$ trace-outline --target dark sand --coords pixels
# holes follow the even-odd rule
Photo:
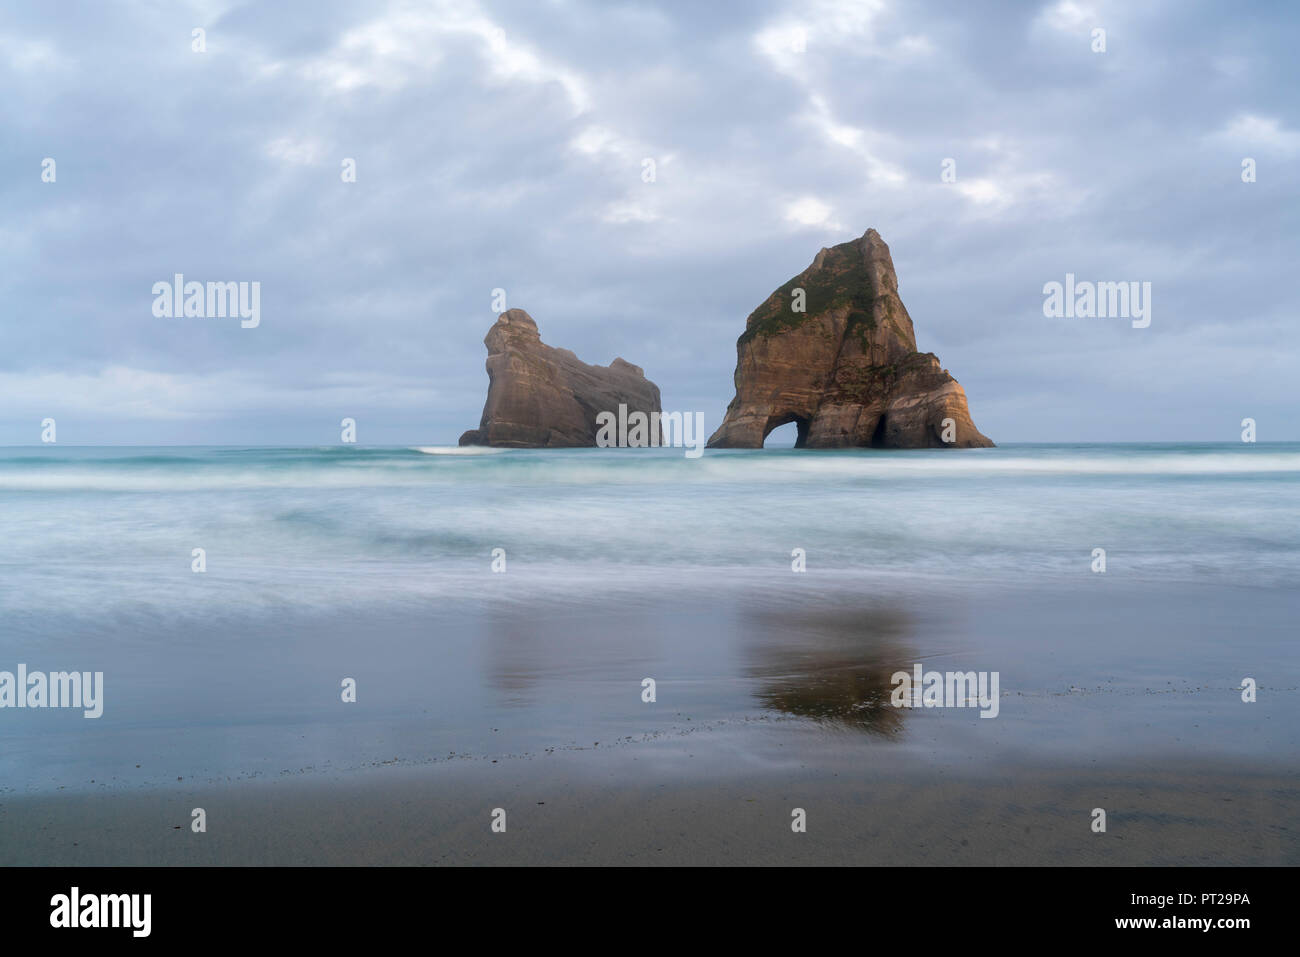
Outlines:
[[[1143,764],[1025,769],[998,776],[951,768],[850,767],[828,772],[825,762],[773,772],[767,769],[711,775],[707,784],[678,777],[663,782],[656,761],[676,765],[709,759],[677,744],[640,757],[589,750],[491,762],[372,769],[348,774],[244,782],[232,785],[31,797],[9,795],[0,804],[0,865],[529,865],[552,864],[679,865],[1275,865],[1300,863],[1300,777],[1225,765],[1176,769]],[[1098,835],[1089,829],[1094,806],[1108,809],[1108,832]],[[196,806],[207,810],[207,833],[191,833],[189,812]],[[507,810],[507,833],[492,833],[489,817],[496,806]],[[789,823],[795,806],[807,810],[808,832],[794,834]]]
[[[820,592],[781,604],[700,602],[664,609],[607,604],[566,615],[550,608],[457,617],[435,627],[422,617],[225,629],[210,637],[204,671],[181,683],[143,657],[118,665],[115,706],[97,723],[72,715],[18,712],[32,733],[11,733],[0,764],[16,771],[0,781],[0,865],[408,864],[1271,865],[1300,863],[1295,597],[1263,590],[1107,589],[1103,593],[998,595],[895,606],[859,600],[833,607]],[[1000,715],[987,721],[970,709],[907,710],[890,706],[890,674],[917,661],[936,668],[1001,672]],[[361,704],[338,703],[338,674],[360,675]],[[1243,703],[1239,687],[1244,674],[1260,679],[1259,702]],[[640,699],[643,675],[659,676],[657,704]],[[807,833],[791,832],[791,810],[807,810]],[[195,806],[207,811],[207,833],[189,829]],[[491,832],[491,812],[506,809],[507,833]],[[1107,833],[1092,833],[1092,811],[1107,810]]]

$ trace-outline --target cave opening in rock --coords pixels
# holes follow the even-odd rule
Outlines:
[[[886,424],[886,416],[881,415],[878,420],[872,436],[871,443],[872,448],[885,448]]]
[[[799,448],[805,447],[808,433],[808,420],[792,416],[788,416],[780,419],[776,419],[769,423],[764,436],[763,447],[776,449]]]

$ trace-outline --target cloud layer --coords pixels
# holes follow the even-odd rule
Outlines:
[[[1281,5],[1243,17],[1211,3],[940,4],[837,0],[724,5],[447,0],[377,3],[248,4],[216,1],[185,4],[9,4],[0,14],[1,192],[0,444],[36,444],[42,417],[57,417],[61,444],[321,444],[337,442],[340,418],[356,417],[362,443],[448,443],[477,422],[486,388],[483,345],[495,288],[537,320],[544,339],[600,364],[622,354],[660,384],[666,408],[702,411],[711,430],[730,399],[735,340],[749,312],[825,247],[876,227],[891,246],[921,348],[935,352],[966,388],[976,423],[997,441],[1233,440],[1243,416],[1258,419],[1261,440],[1300,439],[1292,384],[1300,374],[1295,293],[1300,127],[1295,60],[1300,16]],[[1152,324],[1043,318],[1043,285],[1069,272],[1087,280],[1152,282]],[[261,282],[262,323],[254,330],[225,319],[155,319],[150,287],[178,273],[197,280]],[[1241,181],[1245,158],[1254,159],[1256,182]]]

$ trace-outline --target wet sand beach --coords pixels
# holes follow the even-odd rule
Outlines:
[[[669,611],[650,601],[536,610],[497,608],[432,622],[422,617],[308,619],[276,631],[286,649],[297,631],[311,634],[314,667],[298,670],[250,625],[233,631],[197,689],[217,689],[245,706],[279,697],[290,706],[187,724],[181,714],[124,714],[36,739],[40,746],[9,760],[44,761],[44,786],[0,792],[0,864],[1089,864],[1300,864],[1300,776],[1295,772],[1297,688],[1286,649],[1295,599],[1269,591],[1106,588],[1105,596],[1033,591],[951,594],[939,605],[818,593],[775,601],[768,592],[682,600]],[[898,708],[892,703],[893,675],[914,665],[1001,675],[996,718],[982,719],[979,707]],[[429,634],[451,632],[455,623],[467,641],[461,651],[432,653],[419,669],[397,666]],[[333,676],[357,673],[358,703],[337,702]],[[1259,701],[1241,701],[1242,669],[1260,674]],[[1221,637],[1248,614],[1251,632],[1226,645]],[[200,695],[185,706],[204,714],[221,706]],[[656,702],[643,700],[642,677],[656,675]],[[259,643],[266,648],[255,673],[241,667]],[[204,808],[207,832],[191,831],[192,809]],[[490,829],[495,808],[506,810],[506,833]],[[1106,810],[1106,833],[1092,831],[1094,808]],[[796,807],[807,814],[806,833],[790,828]],[[1062,642],[1062,621],[1088,642]]]
[[[840,750],[829,764],[821,753],[779,770],[735,767],[716,775],[718,753],[676,745],[634,758],[582,752],[458,768],[379,768],[327,780],[265,780],[226,786],[5,799],[0,804],[0,863],[7,865],[915,865],[1300,865],[1300,776],[1227,765],[1170,768],[1142,765],[1039,768],[994,776],[951,765],[914,769],[864,766]],[[1093,806],[1108,808],[1107,833],[1091,831]],[[207,811],[206,834],[189,829],[194,806]],[[793,808],[807,812],[807,832],[791,831]],[[492,811],[506,810],[506,832],[491,832]]]

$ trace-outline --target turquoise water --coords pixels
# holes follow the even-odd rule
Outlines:
[[[723,451],[688,460],[680,450],[461,450],[445,448],[12,448],[0,450],[0,669],[103,670],[106,714],[95,722],[67,712],[0,709],[0,787],[17,792],[62,787],[153,785],[185,776],[232,777],[463,757],[486,760],[715,728],[730,736],[746,721],[787,722],[851,734],[874,747],[944,749],[983,747],[1059,752],[1096,739],[1104,726],[1131,748],[1293,754],[1297,673],[1293,636],[1300,582],[1300,444],[1060,445],[936,451]],[[890,671],[930,657],[1003,673],[1003,692],[1037,700],[1070,695],[1078,710],[1005,708],[998,721],[972,722],[879,710]],[[1231,688],[1248,673],[1277,691],[1268,707],[1244,711]],[[638,695],[645,675],[662,679],[660,703],[648,711]],[[358,679],[358,703],[340,704],[340,678]],[[206,572],[192,572],[193,548],[206,550]],[[1106,549],[1106,573],[1092,571],[1094,548]],[[807,571],[792,572],[792,550],[803,549]],[[493,549],[504,549],[505,572],[493,572]]]
[[[953,584],[1072,579],[1088,572],[1094,547],[1107,549],[1108,574],[1132,580],[1223,582],[1282,588],[1300,584],[1300,444],[1140,446],[1057,445],[911,452],[713,452],[693,461],[676,450],[524,450],[465,455],[450,449],[25,448],[0,450],[0,613],[23,613],[51,607],[90,613],[133,608],[194,610],[206,604],[327,606],[346,601],[427,599],[482,588],[494,548],[504,548],[510,579],[523,591],[582,592],[595,580],[609,586],[748,580],[788,574],[792,548],[806,549],[808,568],[826,579],[843,574],[896,578],[903,589],[920,578]],[[189,571],[195,546],[208,552],[205,578]]]

